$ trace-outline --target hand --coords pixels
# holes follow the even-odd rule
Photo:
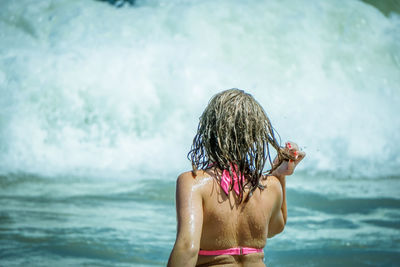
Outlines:
[[[294,158],[287,160],[283,160],[281,164],[273,171],[272,175],[273,175],[279,178],[285,176],[293,174],[294,171],[298,163],[306,156],[305,152],[299,150],[299,148],[297,144],[293,142],[287,142],[284,148],[282,148],[284,154],[288,155],[289,158]],[[276,156],[273,163],[274,165],[279,163],[278,159]]]

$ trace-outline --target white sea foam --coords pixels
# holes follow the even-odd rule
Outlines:
[[[222,89],[237,87],[251,92],[265,108],[283,140],[297,141],[309,154],[301,168],[307,172],[340,172],[347,176],[399,175],[400,157],[398,151],[400,141],[398,112],[400,88],[400,17],[394,14],[386,17],[373,7],[359,1],[313,1],[305,6],[303,1],[140,1],[138,6],[118,9],[105,3],[94,1],[7,0],[0,3],[0,173],[26,172],[41,175],[75,175],[131,177],[137,172],[159,175],[190,169],[186,156],[195,132],[199,116],[212,95]]]

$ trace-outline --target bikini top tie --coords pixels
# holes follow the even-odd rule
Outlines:
[[[233,188],[234,192],[238,195],[240,194],[239,189],[239,179],[242,184],[244,180],[244,176],[243,175],[239,173],[239,178],[238,177],[235,171],[233,170],[238,169],[238,168],[236,164],[231,164],[231,166],[230,166],[233,176],[232,178],[228,170],[223,170],[221,177],[220,185],[222,189],[225,193],[227,196],[229,193],[229,187],[230,189],[232,182],[233,184]]]

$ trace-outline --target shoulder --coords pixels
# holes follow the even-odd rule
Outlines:
[[[194,183],[198,182],[203,179],[209,176],[206,172],[202,170],[199,170],[194,173],[191,171],[184,172],[179,175],[177,179],[177,182],[180,183],[184,182],[185,183]]]
[[[266,189],[275,196],[279,197],[282,196],[283,192],[282,191],[282,187],[281,183],[277,177],[272,175],[266,177],[266,183],[265,181],[266,187]]]
[[[202,170],[198,170],[194,175],[192,171],[188,171],[180,174],[177,179],[177,188],[186,189],[190,188],[191,189],[200,189],[207,184],[207,179],[208,181],[211,177],[206,172]]]
[[[193,186],[194,182],[194,177],[193,177],[191,172],[185,172],[181,174],[180,174],[177,179],[176,184],[177,193],[182,192],[180,191],[185,191],[189,189]]]
[[[176,200],[177,210],[185,209],[185,207],[196,205],[201,205],[202,201],[204,197],[204,183],[199,182],[199,177],[194,177],[190,171],[189,172],[185,172],[179,175],[177,179],[176,186]]]
[[[191,171],[186,171],[188,172],[184,172],[179,175],[177,179],[177,183],[189,182],[195,179],[195,178],[192,173]]]

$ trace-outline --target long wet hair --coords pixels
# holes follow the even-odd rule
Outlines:
[[[260,182],[266,162],[269,161],[271,168],[265,172],[270,175],[286,157],[283,153],[280,147],[280,139],[278,134],[276,134],[266,113],[259,103],[249,94],[241,90],[235,88],[223,91],[213,96],[200,118],[197,133],[194,138],[188,157],[192,164],[194,176],[198,169],[207,169],[211,166],[216,167],[221,170],[228,170],[231,176],[235,172],[237,176],[244,175],[245,179],[238,179],[239,187],[239,202],[242,202],[244,187],[249,185],[250,191],[246,199],[247,200],[257,188],[264,189]],[[277,151],[278,163],[274,165],[271,158],[270,146]],[[221,174],[217,174],[218,182],[221,178]],[[233,182],[230,189],[232,191]]]

